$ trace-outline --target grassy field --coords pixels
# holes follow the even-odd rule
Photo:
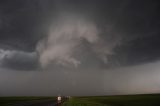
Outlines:
[[[153,94],[149,95],[131,95],[115,96],[105,96],[89,97],[73,97],[71,98],[67,101],[63,103],[63,106],[160,106],[160,94]]]
[[[13,106],[17,104],[23,104],[21,103],[26,104],[36,103],[37,101],[37,103],[43,100],[43,101],[47,100],[45,101],[52,100],[56,99],[55,100],[57,99],[55,97],[0,97],[0,106],[12,106],[13,104]]]
[[[113,96],[97,96],[79,97],[72,97],[63,103],[63,106],[160,106],[160,94],[152,94],[148,95],[131,95]],[[57,98],[53,97],[0,97],[0,106],[14,106],[15,104],[19,104],[23,103],[27,104],[34,103],[47,100],[53,100]]]

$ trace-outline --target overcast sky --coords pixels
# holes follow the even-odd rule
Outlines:
[[[0,3],[0,96],[13,96],[50,95],[54,96],[59,94],[64,95],[101,95],[124,94],[147,93],[160,93],[160,36],[160,2],[156,0],[74,0],[1,0]]]

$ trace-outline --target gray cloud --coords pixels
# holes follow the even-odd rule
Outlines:
[[[35,70],[38,66],[38,58],[36,53],[34,52],[27,52],[12,50],[6,50],[0,49],[0,63],[1,67],[4,67],[9,68],[15,70]]]

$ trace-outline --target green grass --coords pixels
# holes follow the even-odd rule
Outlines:
[[[9,106],[20,103],[25,103],[23,102],[28,103],[40,102],[41,100],[45,101],[46,100],[56,100],[56,98],[54,97],[0,97],[0,106]]]
[[[104,104],[93,101],[87,100],[76,98],[72,98],[66,102],[63,103],[63,106],[106,106],[108,105],[104,105]]]
[[[160,95],[158,94],[153,94],[151,95],[131,95],[115,96],[99,96],[95,97],[97,96],[91,97],[74,97],[63,103],[63,106],[160,106]]]

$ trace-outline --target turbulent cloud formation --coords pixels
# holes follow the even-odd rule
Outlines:
[[[40,60],[42,65],[44,66],[50,63],[50,62],[54,62],[58,64],[66,65],[68,64],[72,64],[75,66],[76,66],[81,63],[72,55],[74,55],[74,51],[79,45],[83,39],[87,40],[88,42],[92,43],[96,42],[98,36],[97,35],[97,30],[95,26],[93,25],[88,25],[81,20],[75,20],[71,19],[67,20],[63,19],[58,21],[59,22],[57,26],[51,27],[48,37],[43,43],[42,45],[41,42],[38,46],[38,48],[40,55]],[[39,47],[40,46],[42,47]]]
[[[76,51],[80,49],[81,51],[81,45],[84,45],[84,42],[88,43],[89,47],[90,47],[92,52],[96,53],[98,57],[106,61],[106,56],[110,54],[112,54],[112,49],[117,45],[117,41],[114,42],[116,43],[108,43],[109,45],[105,45],[108,44],[104,42],[104,40],[100,38],[100,35],[101,33],[96,24],[84,18],[74,16],[66,14],[68,15],[68,17],[64,15],[63,15],[60,17],[58,19],[50,28],[47,38],[46,38],[39,43],[37,47],[38,53],[39,51],[41,65],[44,67],[48,65],[49,64],[60,64],[64,66],[71,65],[75,66],[76,68],[80,63],[81,65],[81,61],[76,58],[77,53]],[[84,54],[80,54],[78,55],[82,55]],[[109,36],[111,35],[106,35]],[[82,51],[85,52],[87,51]]]

